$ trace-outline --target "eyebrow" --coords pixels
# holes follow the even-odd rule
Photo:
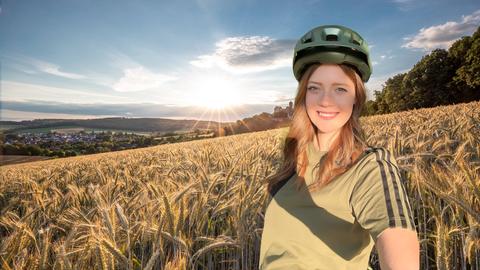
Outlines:
[[[344,86],[351,87],[350,85],[342,83],[334,82],[336,83],[331,84],[334,85]],[[308,83],[312,83],[320,85],[324,85],[320,82],[312,81],[308,81]]]

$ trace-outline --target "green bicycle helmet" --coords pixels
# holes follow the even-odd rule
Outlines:
[[[299,81],[303,73],[309,65],[316,63],[330,63],[339,64],[343,63],[353,66],[364,82],[367,82],[372,72],[372,66],[369,54],[369,50],[367,42],[356,32],[346,27],[338,25],[324,25],[315,28],[309,31],[300,38],[296,44],[294,51],[293,64],[293,70],[295,78]]]

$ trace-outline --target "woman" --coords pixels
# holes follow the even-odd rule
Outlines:
[[[268,188],[271,198],[266,210],[261,244],[259,268],[263,270],[278,269],[367,269],[369,256],[374,245],[378,252],[381,269],[419,269],[419,245],[412,213],[395,158],[385,148],[367,147],[358,119],[366,98],[364,82],[368,81],[372,70],[367,43],[357,32],[343,26],[325,25],[313,29],[305,34],[296,44],[293,62],[294,75],[299,82],[293,119],[284,146],[284,162],[279,172],[268,179]]]

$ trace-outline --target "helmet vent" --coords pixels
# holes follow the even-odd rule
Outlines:
[[[303,41],[303,43],[308,43],[312,42],[312,38],[310,37],[306,38],[304,38]]]
[[[329,41],[338,41],[338,39],[337,35],[326,35],[326,40]]]
[[[353,43],[360,46],[360,43],[356,40],[352,40],[352,44]]]
[[[302,43],[309,43],[313,41],[312,34],[311,32],[307,33],[302,39]]]

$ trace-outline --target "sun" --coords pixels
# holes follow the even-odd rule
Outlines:
[[[233,81],[229,81],[227,78],[223,78],[218,76],[207,76],[207,77],[198,79],[195,83],[194,89],[195,89],[193,96],[192,103],[195,105],[203,107],[210,109],[222,109],[230,107],[235,105],[239,105],[241,101],[241,96],[237,87]]]

